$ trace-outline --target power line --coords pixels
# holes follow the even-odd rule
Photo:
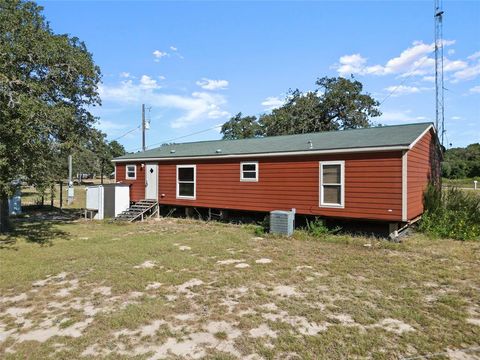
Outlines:
[[[147,147],[151,148],[150,147],[172,142],[177,140],[196,135],[210,131],[218,128],[223,126],[224,125],[220,124],[213,127],[205,129],[178,137],[166,140],[161,141],[153,144],[151,144]],[[130,152],[135,152],[139,150],[141,150],[141,148],[137,148],[129,151]]]
[[[390,97],[415,74],[415,70],[419,68],[429,59],[428,55],[429,55],[433,52],[429,52],[420,63],[411,70],[409,75],[404,78],[402,82],[396,86],[384,97],[382,101],[380,101],[379,106],[381,105]]]
[[[112,141],[116,141],[122,138],[136,130],[140,128],[142,126],[140,125],[138,126],[137,127],[130,130],[118,137],[112,140]]]

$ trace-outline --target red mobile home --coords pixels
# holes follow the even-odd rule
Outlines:
[[[114,159],[115,164],[116,182],[129,183],[131,200],[154,199],[161,205],[268,212],[274,210],[288,210],[294,208],[298,214],[347,219],[384,221],[397,224],[408,223],[419,217],[423,211],[423,191],[429,182],[439,183],[441,154],[435,130],[431,123],[421,123],[350,130],[248,139],[207,141],[166,145],[158,148],[124,156]]]

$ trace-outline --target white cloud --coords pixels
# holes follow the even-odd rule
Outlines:
[[[123,130],[127,127],[126,126],[125,124],[120,124],[120,123],[102,119],[95,124],[95,127],[103,132],[114,132],[119,130]]]
[[[435,76],[434,76],[428,75],[430,76],[425,76],[421,79],[424,81],[429,82],[435,82]]]
[[[384,89],[387,91],[391,93],[393,97],[409,94],[420,93],[423,89],[413,86],[398,85],[396,86],[390,86]]]
[[[451,119],[454,120],[460,120],[463,118],[459,116],[452,116]]]
[[[454,73],[452,82],[457,82],[462,81],[471,80],[475,78],[479,75],[480,75],[480,61],[476,64],[474,64]]]
[[[174,51],[175,53],[178,49],[178,48],[174,46],[170,46],[170,50]]]
[[[159,85],[158,85],[156,80],[147,75],[142,75],[141,79],[140,80],[140,87],[144,89],[154,89],[159,88]]]
[[[480,85],[476,85],[478,86],[475,86],[471,88],[470,87],[470,91],[469,89],[470,93],[480,93]]]
[[[459,60],[453,60],[444,59],[444,72],[452,72],[464,69],[468,67],[468,65],[465,61]]]
[[[339,61],[340,65],[336,68],[340,75],[358,74],[362,74],[364,72],[367,59],[363,57],[359,54],[353,54],[351,55],[345,55],[340,57]]]
[[[161,50],[155,50],[153,53],[154,57],[158,59],[159,59],[163,57],[168,56],[168,53],[160,51]]]
[[[132,75],[128,72],[121,72],[120,75],[121,78],[130,78],[131,76]]]
[[[159,74],[158,79],[163,80],[167,79],[166,78],[165,76],[161,75],[160,76]]]
[[[467,57],[467,59],[472,60],[474,60],[480,58],[480,51],[478,51],[476,52],[471,55]]]
[[[449,49],[447,53],[449,56],[450,54],[450,56],[455,54],[455,50],[453,49]]]
[[[159,92],[159,87],[154,79],[149,76],[144,75],[138,83],[131,80],[126,80],[115,86],[111,86],[102,84],[99,88],[99,92],[102,99],[126,105],[133,104],[147,103],[153,107],[180,111],[181,114],[170,123],[171,128],[182,128],[199,122],[204,119],[213,119],[231,116],[224,108],[226,104],[226,100],[222,95],[203,92],[195,92],[190,95],[182,95]]]
[[[383,111],[382,115],[374,120],[381,124],[395,124],[408,123],[422,121],[429,121],[429,118],[424,116],[413,116],[410,110],[400,111],[395,110],[391,111]]]
[[[261,105],[264,106],[265,110],[269,111],[280,107],[285,103],[285,100],[278,97],[272,96],[273,97],[268,97],[263,101],[262,101]]]
[[[214,80],[206,78],[202,78],[202,79],[196,82],[197,85],[206,90],[222,90],[227,88],[229,84],[230,83],[226,80]]]
[[[333,66],[341,76],[352,74],[368,75],[369,74],[381,76],[393,74],[391,75],[399,74],[404,76],[419,75],[425,75],[432,71],[435,60],[428,56],[434,51],[434,43],[428,44],[418,41],[414,41],[412,46],[401,52],[399,56],[390,59],[383,65],[379,64],[368,66],[367,59],[359,54],[345,55],[339,58],[339,63]],[[444,40],[442,45],[447,46],[453,45],[456,42],[452,40]]]

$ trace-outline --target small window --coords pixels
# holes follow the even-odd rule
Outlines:
[[[177,165],[177,198],[184,199],[196,199],[196,165]]]
[[[320,162],[320,207],[337,207],[344,208],[344,161],[331,161],[329,162]]]
[[[136,178],[136,165],[126,165],[126,179],[135,180]]]
[[[242,162],[240,165],[240,180],[243,181],[250,181],[257,182],[258,180],[258,162]]]

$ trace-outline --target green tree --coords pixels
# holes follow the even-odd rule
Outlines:
[[[70,151],[78,143],[90,134],[90,130],[95,119],[89,111],[90,107],[100,103],[97,88],[100,77],[100,70],[94,63],[84,43],[75,37],[54,34],[42,14],[42,8],[31,1],[15,0],[0,0],[0,205],[0,231],[7,231],[8,205],[8,197],[12,192],[12,181],[22,179],[41,188],[48,186],[60,176],[59,156]]]
[[[298,90],[290,91],[283,106],[272,111],[272,113],[261,116],[259,121],[266,135],[282,135],[357,128],[370,126],[369,118],[382,115],[378,108],[379,104],[369,93],[363,93],[363,84],[357,80],[338,77],[323,77],[316,80],[317,90],[302,93]]]
[[[452,179],[459,179],[469,177],[480,177],[480,143],[469,144],[466,148],[452,148],[445,151],[444,157],[444,161],[442,165],[442,176]]]
[[[222,126],[221,131],[224,139],[241,139],[262,136],[263,134],[262,128],[258,122],[256,116],[247,116],[243,117],[241,112],[240,112],[234,116]]]
[[[114,171],[114,164],[110,161],[114,158],[122,156],[126,154],[126,151],[123,145],[121,145],[118,141],[114,140],[110,142],[109,141],[108,145],[110,156],[108,164],[107,170],[109,174]]]

